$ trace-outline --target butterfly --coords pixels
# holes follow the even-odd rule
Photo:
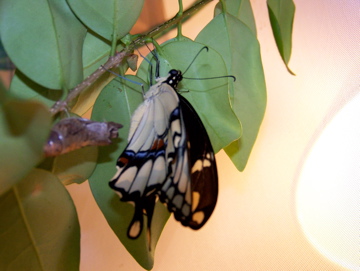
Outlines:
[[[216,205],[218,192],[218,177],[214,152],[208,135],[200,118],[191,104],[177,92],[177,86],[183,78],[181,70],[171,69],[167,77],[156,78],[157,83],[151,87],[145,94],[143,103],[136,109],[131,119],[130,129],[128,137],[128,143],[125,149],[119,157],[116,164],[117,171],[109,184],[119,195],[121,201],[133,203],[135,209],[134,214],[127,231],[128,238],[135,239],[139,237],[143,228],[143,214],[147,215],[147,234],[150,235],[150,229],[155,203],[158,199],[167,206],[168,211],[174,214],[175,219],[179,221],[184,225],[196,230],[201,228],[207,221],[211,215]]]

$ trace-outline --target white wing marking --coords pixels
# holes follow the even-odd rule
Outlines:
[[[134,179],[130,189],[128,193],[132,193],[138,191],[140,192],[140,195],[143,195],[143,193],[146,187],[149,176],[153,163],[153,161],[152,160],[148,160],[140,169]]]
[[[117,188],[121,188],[127,191],[130,187],[137,172],[137,167],[135,166],[128,168],[124,171],[121,168],[122,172],[119,174],[121,174],[121,178],[118,178],[118,179],[115,185]]]
[[[128,141],[129,143],[134,135],[135,130],[139,128],[139,125],[143,117],[143,116],[147,109],[148,105],[148,103],[147,103],[143,102],[145,103],[140,104],[138,108],[135,111],[132,116],[130,126],[128,137]]]
[[[178,188],[181,193],[185,193],[185,192],[188,187],[189,181],[190,183],[190,178],[188,166],[188,159],[186,155],[185,154],[182,164],[183,165],[182,169],[183,169],[181,173],[180,177],[178,181]]]
[[[163,102],[159,99],[154,99],[154,107],[155,109],[153,113],[155,114],[152,116],[153,120],[152,119],[153,123],[155,132],[155,135],[163,135],[168,127],[168,120],[163,116],[166,116],[166,109],[162,103]]]
[[[148,186],[150,186],[161,183],[165,178],[166,176],[166,171],[163,169],[167,167],[166,166],[165,160],[163,156],[158,156],[160,157],[157,157],[153,165],[152,171],[150,176]]]
[[[154,108],[149,103],[146,113],[144,113],[140,123],[139,124],[134,133],[132,138],[130,139],[129,144],[127,148],[129,150],[133,150],[135,153],[141,150],[147,150],[146,147],[150,144],[148,143],[150,142],[146,140],[152,139],[153,132],[153,128],[152,117]],[[137,112],[134,113],[137,114]]]

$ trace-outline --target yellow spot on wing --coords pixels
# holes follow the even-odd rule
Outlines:
[[[203,161],[199,159],[194,163],[194,164],[191,170],[191,173],[193,173],[197,171],[201,171],[203,168]]]
[[[192,217],[192,220],[199,224],[201,224],[203,221],[205,217],[204,213],[201,211],[194,213]]]
[[[194,211],[197,207],[200,201],[200,194],[199,192],[195,192],[195,190],[192,194],[192,211]]]

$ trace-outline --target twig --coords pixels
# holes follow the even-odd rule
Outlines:
[[[50,110],[50,112],[54,115],[59,112],[65,110],[69,102],[73,100],[75,98],[84,90],[88,87],[92,85],[100,76],[106,72],[106,69],[104,69],[100,66],[97,70],[87,77],[84,81],[79,84],[74,88],[70,90],[68,95],[64,100],[58,101],[54,104]],[[125,49],[118,53],[114,56],[109,58],[105,64],[103,66],[108,69],[110,69],[115,66],[120,64],[125,56],[126,56],[131,52],[127,49]]]
[[[110,69],[117,66],[121,63],[124,58],[131,54],[134,49],[141,46],[148,40],[154,37],[159,34],[164,32],[168,29],[173,27],[188,17],[196,13],[207,4],[213,0],[202,0],[197,3],[193,6],[188,9],[181,14],[178,14],[174,17],[161,25],[156,27],[144,35],[138,37],[128,46],[124,49],[108,59],[106,63],[102,65],[106,68],[106,69],[100,67],[83,81],[74,88],[70,90],[68,95],[64,100],[58,101],[51,107],[50,112],[54,115],[59,112],[65,110],[70,101],[77,97],[80,93],[93,84],[101,75],[105,73],[107,69]]]

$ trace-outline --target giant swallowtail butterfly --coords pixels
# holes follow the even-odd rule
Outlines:
[[[119,157],[116,165],[117,171],[110,183],[110,187],[114,189],[120,196],[121,201],[134,203],[135,212],[127,233],[128,237],[134,239],[139,237],[143,228],[143,214],[147,215],[147,229],[149,235],[152,216],[156,199],[167,205],[168,210],[173,213],[176,220],[193,229],[199,229],[204,225],[211,215],[215,207],[218,193],[218,178],[214,152],[206,130],[201,120],[192,105],[182,96],[177,91],[178,84],[183,78],[181,71],[172,69],[166,77],[158,78],[156,84],[150,87],[144,96],[144,101],[133,114],[128,137],[128,144],[123,152]]]

